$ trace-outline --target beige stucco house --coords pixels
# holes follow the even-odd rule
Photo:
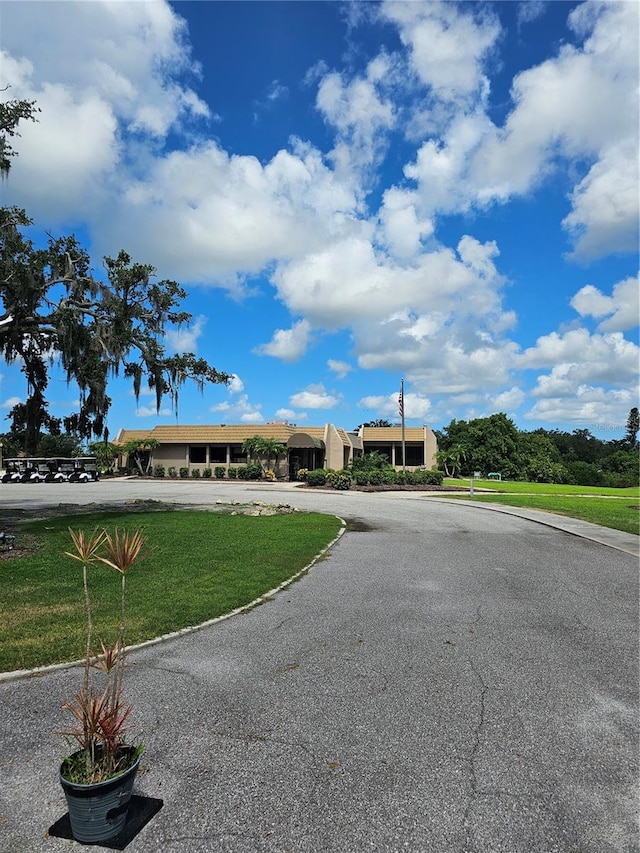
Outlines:
[[[150,451],[150,466],[160,465],[191,470],[219,467],[229,468],[245,465],[248,460],[242,444],[248,438],[255,436],[277,440],[287,448],[287,454],[278,460],[276,475],[282,479],[294,479],[300,467],[310,470],[321,468],[342,470],[357,456],[376,450],[387,455],[392,465],[398,469],[402,469],[402,427],[361,427],[357,432],[347,431],[330,423],[320,426],[299,427],[287,422],[271,422],[266,424],[158,426],[150,430],[120,430],[114,443],[120,446],[133,439],[153,439],[158,445]],[[437,441],[433,432],[427,425],[420,427],[406,427],[404,433],[407,469],[436,468]],[[126,466],[128,460],[124,457],[120,459],[120,466]]]

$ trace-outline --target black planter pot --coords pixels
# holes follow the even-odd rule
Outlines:
[[[118,834],[123,828],[126,822],[128,809],[136,774],[140,763],[141,755],[138,755],[134,763],[122,773],[106,781],[87,784],[72,783],[62,775],[64,761],[60,771],[60,781],[66,798],[73,837],[79,842],[94,843],[107,840]]]

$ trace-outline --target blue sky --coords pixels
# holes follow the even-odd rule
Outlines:
[[[629,409],[638,404],[638,4],[634,2],[303,2],[56,2],[0,3],[1,44],[0,83],[15,97],[36,99],[42,110],[38,124],[25,125],[2,203],[24,206],[42,231],[58,234],[73,231],[86,243],[99,274],[102,257],[124,250],[186,286],[193,325],[167,337],[167,348],[192,351],[235,377],[229,385],[181,391],[178,423],[262,423],[283,418],[299,425],[331,422],[349,429],[376,417],[398,422],[398,391],[404,376],[406,423],[441,428],[451,421],[507,412],[521,429],[588,429],[605,440],[622,436]],[[136,402],[126,385],[113,384],[109,429],[144,428],[177,421],[167,401],[158,416],[151,394]],[[0,363],[0,413],[26,396],[20,370]],[[54,370],[49,410],[60,417],[73,409],[75,391]]]

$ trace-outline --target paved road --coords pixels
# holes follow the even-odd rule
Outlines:
[[[638,563],[632,555],[511,515],[412,496],[311,493],[243,484],[127,482],[80,486],[15,486],[0,490],[0,518],[3,506],[148,497],[199,503],[221,498],[278,500],[337,513],[354,526],[333,547],[329,558],[267,604],[202,631],[136,652],[128,684],[148,749],[138,792],[164,800],[164,807],[126,848],[131,853],[226,851],[233,853],[360,853],[364,851],[411,851],[415,853],[634,853],[640,849],[637,822],[638,734]],[[60,700],[77,681],[77,671],[59,671],[36,678],[0,684],[0,850],[9,853],[68,850],[70,842],[44,837],[49,826],[66,812],[54,770],[63,750],[51,732],[62,725]]]

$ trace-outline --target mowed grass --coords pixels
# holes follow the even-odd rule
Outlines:
[[[496,503],[512,506],[536,509],[580,519],[588,522],[638,535],[640,531],[640,487],[620,489],[533,483],[474,480],[474,496],[459,494],[445,493],[445,497],[471,500],[475,502]],[[447,484],[468,485],[469,481],[448,479]],[[478,489],[491,489],[492,493],[478,493]]]
[[[38,549],[35,554],[0,561],[0,673],[79,659],[84,655],[85,624],[82,600],[82,565],[62,554],[72,548],[67,528],[90,530],[97,528],[142,528],[152,551],[127,574],[127,644],[133,644],[220,616],[250,602],[298,573],[334,539],[342,525],[337,517],[315,513],[299,513],[268,516],[232,515],[212,512],[178,511],[145,513],[100,513],[53,519],[25,524],[17,535],[17,547],[24,541],[37,543]],[[94,643],[115,641],[119,622],[120,576],[111,568],[98,564],[90,568],[89,581],[93,605]]]

